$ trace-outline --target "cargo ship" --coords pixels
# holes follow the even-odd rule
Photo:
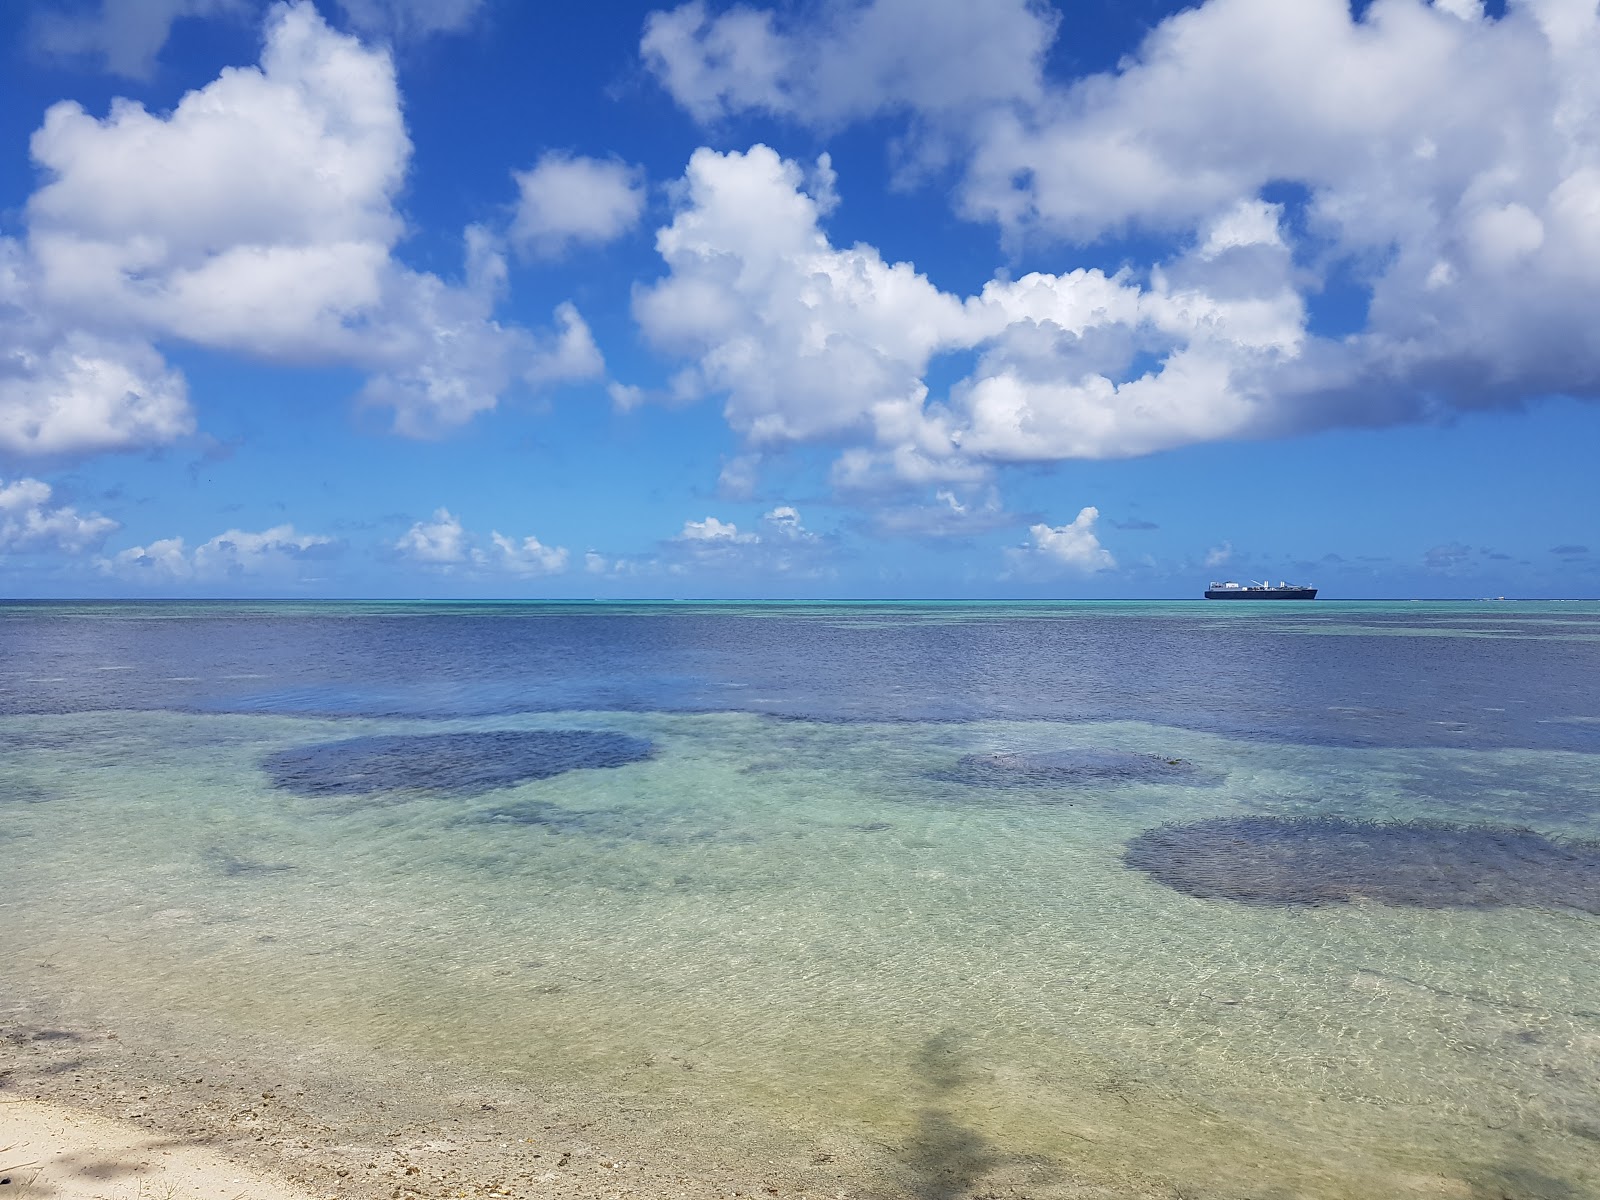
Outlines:
[[[1241,584],[1230,581],[1221,583],[1213,582],[1205,593],[1206,599],[1255,600],[1313,600],[1317,593],[1317,588],[1280,582],[1277,586],[1268,582]]]

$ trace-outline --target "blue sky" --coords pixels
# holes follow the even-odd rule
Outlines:
[[[488,0],[95,0],[0,7],[0,594],[15,596],[1194,597],[1211,578],[1290,578],[1345,596],[1600,595],[1600,407],[1600,16],[1593,1],[1208,0],[1204,3],[864,0],[563,6]]]

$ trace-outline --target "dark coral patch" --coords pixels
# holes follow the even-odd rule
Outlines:
[[[1507,906],[1572,909],[1600,915],[1600,842],[1555,840],[1524,828],[1420,822],[1369,823],[1335,818],[1283,818],[1252,816],[1214,819],[1150,829],[1127,842],[1123,861],[1174,889],[1200,898],[1222,898],[1249,904],[1314,905],[1369,900],[1388,905],[1430,908],[1491,908]]]
[[[553,833],[595,833],[604,825],[607,814],[569,810],[557,805],[541,801],[524,801],[518,803],[499,806],[492,810],[474,813],[457,819],[456,825],[502,825],[540,828]]]
[[[654,750],[650,741],[607,731],[503,731],[373,736],[293,748],[268,755],[262,763],[274,786],[305,795],[362,795],[402,789],[478,794],[528,781],[552,777],[572,770],[618,767],[650,758]]]
[[[1005,752],[963,755],[952,770],[939,776],[948,781],[974,786],[997,788],[1024,788],[1136,782],[1193,781],[1197,773],[1194,764],[1186,760],[1132,752],[1082,748],[1043,752]]]
[[[277,874],[297,870],[295,864],[278,862],[265,862],[239,856],[216,850],[204,855],[206,863],[220,874],[232,878]]]
[[[517,796],[475,811],[464,812],[451,823],[456,827],[503,827],[509,829],[535,830],[551,836],[595,838],[614,843],[645,842],[657,845],[693,844],[714,841],[750,841],[747,837],[698,826],[679,817],[663,819],[662,814],[634,812],[619,809],[575,810],[535,797]]]
[[[62,794],[58,789],[39,785],[29,780],[0,778],[0,804],[13,803],[42,803],[61,798]]]

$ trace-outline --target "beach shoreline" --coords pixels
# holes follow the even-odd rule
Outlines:
[[[171,1137],[130,1121],[113,1119],[43,1099],[9,1098],[0,1101],[0,1187],[17,1200],[142,1200],[145,1196],[168,1200],[208,1200],[246,1196],[253,1200],[314,1200],[316,1193],[291,1181],[235,1159],[204,1143]]]
[[[0,1200],[234,1200],[450,1200],[534,1196],[628,1196],[669,1200],[806,1195],[834,1198],[899,1194],[892,1155],[837,1141],[825,1148],[801,1145],[755,1121],[687,1127],[629,1107],[627,1097],[545,1096],[528,1084],[487,1085],[443,1065],[356,1058],[324,1047],[274,1045],[243,1034],[221,1054],[200,1052],[172,1029],[129,1031],[38,1016],[55,1005],[12,1005],[0,1025],[8,1059],[0,1073],[0,1146],[11,1185],[0,1185]]]

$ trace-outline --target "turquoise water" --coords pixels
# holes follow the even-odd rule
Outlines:
[[[1246,904],[1187,895],[1123,863],[1127,841],[1159,825],[1246,815],[1527,827],[1567,845],[1598,837],[1600,605],[1321,606],[1300,610],[1216,611],[1201,605],[1053,606],[20,606],[1,610],[0,948],[11,998],[61,999],[129,1026],[191,1014],[199,1036],[325,1045],[450,1073],[553,1089],[600,1114],[619,1095],[650,1110],[626,1136],[714,1144],[738,1121],[808,1145],[866,1147],[906,1161],[911,1192],[923,1167],[976,1192],[1028,1170],[1033,1195],[1578,1196],[1600,1193],[1600,917],[1576,908]],[[649,740],[651,758],[466,792],[403,786],[312,795],[276,787],[261,765],[274,753],[360,736],[587,729]],[[1063,772],[976,783],[962,757],[997,753],[1185,765],[1169,773]]]

